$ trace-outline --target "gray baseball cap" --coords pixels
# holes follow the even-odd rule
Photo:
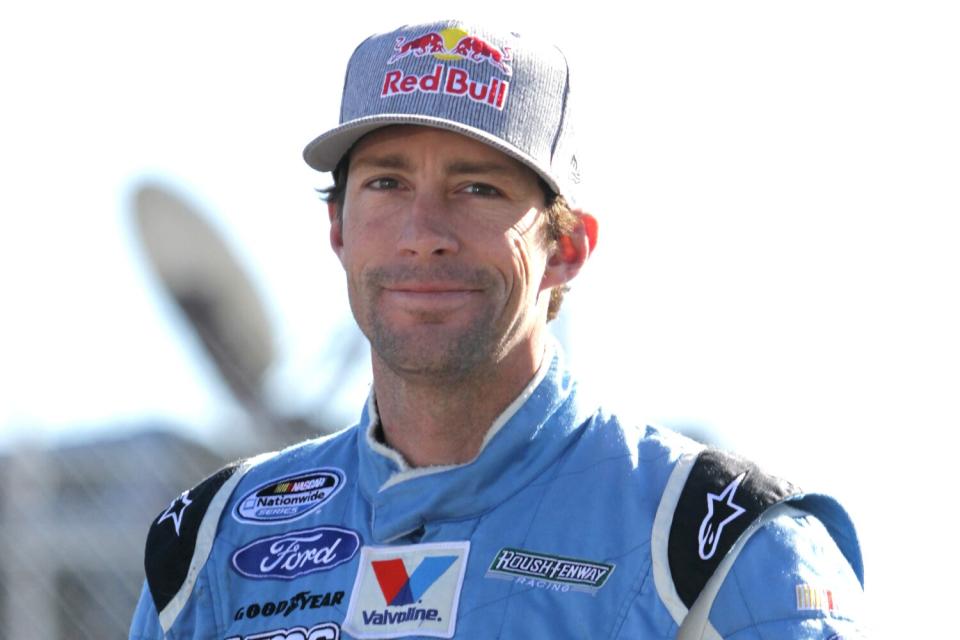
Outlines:
[[[383,126],[402,124],[429,126],[453,131],[482,141],[519,160],[539,174],[552,189],[574,204],[579,177],[572,124],[570,70],[564,54],[555,46],[514,33],[501,33],[456,20],[404,26],[392,32],[370,36],[356,48],[348,64],[342,98],[339,125],[311,141],[302,152],[308,165],[320,171],[332,171],[344,155],[364,135]]]

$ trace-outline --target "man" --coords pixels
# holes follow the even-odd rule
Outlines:
[[[147,579],[130,638],[281,639],[440,637],[481,638],[859,638],[862,565],[855,533],[844,511],[828,497],[804,493],[730,454],[710,450],[669,431],[624,425],[582,395],[546,328],[567,284],[586,262],[597,241],[597,221],[575,205],[577,178],[568,65],[558,49],[514,34],[499,34],[457,21],[405,27],[364,41],[347,67],[340,125],[311,142],[304,154],[311,167],[335,173],[329,196],[330,244],[345,269],[352,312],[372,346],[373,389],[358,426],[340,433],[232,465],[177,498],[155,521],[147,540]]]

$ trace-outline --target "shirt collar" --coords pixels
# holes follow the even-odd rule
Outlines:
[[[465,464],[411,468],[399,453],[377,440],[375,435],[379,419],[372,391],[359,426],[360,488],[372,508],[372,532],[376,542],[388,542],[433,521],[460,519],[483,513],[541,476],[569,445],[569,440],[592,412],[592,408],[580,405],[576,398],[576,385],[565,367],[561,348],[551,339],[540,370],[509,407],[493,422],[476,457]]]

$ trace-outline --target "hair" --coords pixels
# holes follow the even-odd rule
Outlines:
[[[563,196],[557,193],[538,175],[537,178],[544,195],[544,213],[547,220],[543,228],[545,242],[549,251],[553,251],[562,238],[571,234],[578,223],[578,218]],[[351,153],[347,152],[332,171],[333,183],[330,187],[316,189],[324,201],[335,205],[337,223],[342,224],[343,205],[345,200],[347,179]],[[548,322],[553,320],[558,315],[564,295],[570,289],[566,284],[551,289],[547,318]]]

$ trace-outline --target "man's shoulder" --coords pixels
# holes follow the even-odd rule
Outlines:
[[[180,508],[190,510],[189,522],[205,517],[219,517],[220,512],[237,496],[252,493],[268,502],[267,498],[279,501],[299,493],[312,491],[315,496],[318,488],[326,488],[328,494],[339,490],[343,480],[343,467],[355,465],[356,426],[336,432],[316,437],[291,445],[279,451],[268,452],[235,461],[216,471],[195,486],[174,499],[170,506],[155,519],[151,531],[171,528],[163,524],[172,518],[171,511]],[[239,515],[244,505],[238,504],[234,510],[238,512],[238,519],[243,520],[245,516]],[[179,536],[179,519],[171,532]],[[178,508],[178,502],[187,504]]]
[[[208,556],[218,527],[219,518],[231,494],[246,470],[256,459],[236,461],[223,467],[192,488],[181,493],[154,520],[147,534],[144,562],[147,586],[162,628],[167,629],[182,606],[196,578],[196,567],[201,566]]]
[[[235,491],[241,492],[251,484],[256,483],[269,477],[278,477],[286,473],[301,473],[311,468],[334,467],[354,464],[355,456],[358,428],[354,426],[337,432],[316,437],[291,445],[281,450],[252,458],[245,461],[244,475]]]
[[[236,461],[221,468],[190,489],[181,493],[154,519],[147,536],[144,561],[148,588],[162,624],[171,622],[179,611],[197,576],[196,570],[204,564],[212,549],[214,540],[232,521],[267,524],[293,520],[312,512],[328,502],[343,486],[346,473],[343,468],[355,463],[355,428],[308,440],[283,449]]]
[[[651,547],[657,591],[677,620],[681,620],[731,551],[757,530],[771,531],[769,519],[779,513],[779,506],[784,506],[815,520],[842,557],[844,568],[862,581],[863,569],[855,528],[845,510],[834,498],[824,494],[807,492],[791,482],[769,472],[751,460],[718,447],[705,444],[668,428],[631,423],[601,410],[590,421],[585,432],[585,454],[598,459],[621,459],[630,463],[620,464],[617,479],[635,489],[652,511]]]
[[[708,446],[680,432],[667,427],[628,420],[600,409],[588,420],[582,440],[586,454],[607,457],[620,456],[630,460],[633,472],[644,476],[668,474],[681,459],[696,457]],[[649,482],[651,478],[645,478],[645,482]]]
[[[747,540],[714,597],[709,616],[710,624],[720,636],[727,637],[739,633],[745,637],[808,638],[814,628],[824,637],[864,638],[865,611],[862,578],[828,526],[821,519],[788,504],[782,506]]]
[[[753,462],[733,453],[702,445],[693,446],[669,436],[670,444],[660,442],[662,436],[656,436],[651,451],[662,450],[671,462],[668,478],[661,491],[651,539],[654,580],[659,597],[678,624],[689,617],[688,626],[698,630],[709,623],[710,607],[722,585],[728,601],[736,591],[727,578],[730,567],[763,566],[763,549],[772,548],[771,540],[781,546],[785,567],[792,558],[796,567],[803,564],[791,549],[812,535],[822,547],[828,545],[836,552],[827,564],[849,578],[845,586],[863,584],[863,566],[855,530],[847,514],[835,499],[823,494],[806,492],[790,482],[768,473]],[[751,553],[740,558],[740,552],[749,542]],[[762,602],[761,597],[751,599],[751,606]],[[788,531],[797,533],[792,537],[783,534]],[[763,592],[762,579],[757,588]]]

